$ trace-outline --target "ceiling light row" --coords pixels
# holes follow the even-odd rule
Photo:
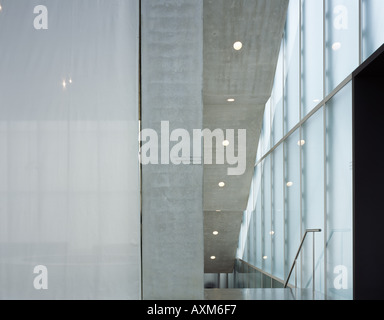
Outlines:
[[[242,42],[238,41],[236,41],[233,46],[233,47],[236,51],[240,51],[243,47],[243,46]],[[230,142],[228,140],[224,140],[222,144],[223,144],[224,147],[228,147],[230,144]],[[221,188],[223,188],[226,186],[225,182],[219,182],[218,186]],[[236,101],[234,98],[229,98],[228,97],[227,102],[232,103]],[[213,235],[217,236],[219,233],[218,231],[214,231],[213,234]],[[211,256],[210,259],[212,260],[216,260],[216,256]],[[221,212],[221,210],[216,210],[216,212]]]
[[[242,42],[238,41],[237,41],[233,44],[233,48],[237,51],[240,51],[243,47],[243,46]],[[227,101],[228,102],[232,103],[236,101],[235,100],[234,98],[228,98]]]

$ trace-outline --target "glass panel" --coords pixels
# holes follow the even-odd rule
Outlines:
[[[317,105],[323,100],[323,1],[303,1],[302,8],[302,90],[302,116],[303,118]]]
[[[254,181],[255,199],[256,199],[255,206],[255,221],[256,243],[256,256],[255,260],[256,260],[255,266],[262,270],[262,212],[262,190],[261,186],[262,170],[262,164],[259,164],[256,169],[255,177]]]
[[[300,198],[300,148],[298,145],[298,141],[300,141],[300,133],[298,129],[285,141],[285,163],[286,167],[285,174],[285,250],[285,269],[286,275],[285,279],[287,278],[290,267],[291,268],[301,240],[301,235]],[[291,277],[291,283],[294,284],[294,277]]]
[[[248,234],[249,250],[249,254],[247,262],[248,262],[252,265],[255,266],[256,262],[256,242],[255,223],[255,211],[251,212],[251,216],[249,224]]]
[[[273,166],[272,171],[273,175],[272,184],[272,229],[271,231],[273,254],[272,274],[280,279],[284,280],[284,168],[283,159],[284,161],[283,145],[279,145],[273,153]]]
[[[271,237],[270,233],[272,229],[271,224],[271,158],[269,155],[263,162],[263,203],[262,201],[263,211],[262,221],[263,229],[263,249],[262,254],[263,266],[262,270],[271,273]]]
[[[271,134],[271,99],[269,99],[265,107],[264,117],[263,119],[262,140],[262,155],[264,155],[270,150],[271,146],[271,138],[270,140]]]
[[[324,126],[323,107],[313,115],[302,127],[302,140],[300,143],[302,151],[302,218],[303,232],[307,229],[321,229],[322,233],[315,233],[315,290],[323,292],[325,283],[324,278],[324,182]],[[302,285],[303,288],[313,288],[313,235],[309,234],[304,246],[302,254],[302,274],[303,272]]]
[[[284,125],[285,133],[287,133],[299,122],[300,108],[300,96],[299,92],[300,76],[299,72],[300,62],[300,47],[299,38],[300,26],[299,22],[300,4],[300,0],[291,0],[289,5],[285,35],[285,65],[284,101],[285,99],[284,108]]]
[[[279,55],[274,84],[272,95],[272,100],[273,104],[271,105],[272,119],[272,147],[278,143],[283,137],[283,93],[284,65],[283,45],[282,43]]]
[[[49,1],[49,29],[35,31],[33,9],[40,1],[26,1],[1,1],[0,38],[2,45],[0,56],[0,83],[1,88],[0,127],[5,127],[5,133],[1,132],[0,161],[6,174],[6,188],[0,195],[0,199],[6,199],[6,204],[0,203],[0,226],[7,225],[6,234],[0,232],[0,299],[141,299],[140,234],[140,200],[139,169],[137,156],[138,144],[138,58],[139,14],[138,1],[101,1],[85,0]]]
[[[380,47],[384,42],[383,22],[384,10],[384,0],[363,0],[363,12],[362,16],[363,30],[363,56],[364,60],[366,59]]]
[[[352,299],[352,279],[353,275],[352,244],[352,84],[348,83],[327,105],[327,197],[327,231],[326,240],[327,246],[326,250],[327,258],[327,293],[331,298],[348,299]]]
[[[348,76],[359,65],[359,0],[326,0],[326,68],[327,76],[326,81],[327,95]]]

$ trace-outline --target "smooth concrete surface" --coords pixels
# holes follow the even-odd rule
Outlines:
[[[323,294],[316,292],[315,293],[309,289],[205,289],[205,300],[211,300],[215,301],[224,300],[228,301],[235,300],[276,300],[280,301],[287,300],[326,300],[326,298]]]
[[[204,128],[214,129],[247,129],[246,146],[238,144],[236,137],[235,153],[241,147],[246,148],[246,171],[238,176],[228,176],[227,169],[234,166],[227,164],[204,165],[204,210],[206,226],[205,243],[205,271],[211,273],[229,273],[233,271],[236,250],[238,243],[243,213],[247,206],[260,134],[262,126],[265,105],[271,94],[286,17],[289,0],[205,0],[204,5],[204,85],[203,89],[204,105]],[[243,48],[239,51],[232,49],[235,41],[243,42]],[[219,238],[212,237],[210,231],[212,227],[221,233]],[[222,189],[217,186],[220,181],[224,181],[227,185]],[[208,259],[213,255],[217,256],[215,261]],[[226,102],[230,98],[234,98],[235,102]],[[215,210],[222,210],[218,214]]]
[[[199,300],[204,298],[204,265],[203,208],[202,204],[203,192],[203,165],[186,165],[160,164],[158,165],[142,165],[142,227],[143,295],[144,300]],[[160,136],[161,121],[170,121],[170,131],[178,128],[187,130],[202,129],[203,106],[202,102],[203,68],[203,0],[142,0],[142,129],[150,128],[156,130]],[[159,145],[159,155],[162,150]],[[171,143],[171,147],[177,143]]]

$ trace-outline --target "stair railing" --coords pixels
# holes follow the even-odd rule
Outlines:
[[[295,288],[297,288],[297,268],[295,268],[297,265],[297,261],[300,254],[308,233],[312,233],[313,235],[313,274],[312,278],[313,282],[313,293],[315,290],[315,233],[319,233],[323,230],[319,229],[307,229],[301,242],[293,263],[286,281],[283,288],[287,288],[294,269],[296,270],[295,283]]]

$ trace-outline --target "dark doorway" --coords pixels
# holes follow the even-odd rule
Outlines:
[[[384,299],[384,140],[384,45],[379,49],[353,73],[353,112],[354,180],[354,300],[379,300]]]

